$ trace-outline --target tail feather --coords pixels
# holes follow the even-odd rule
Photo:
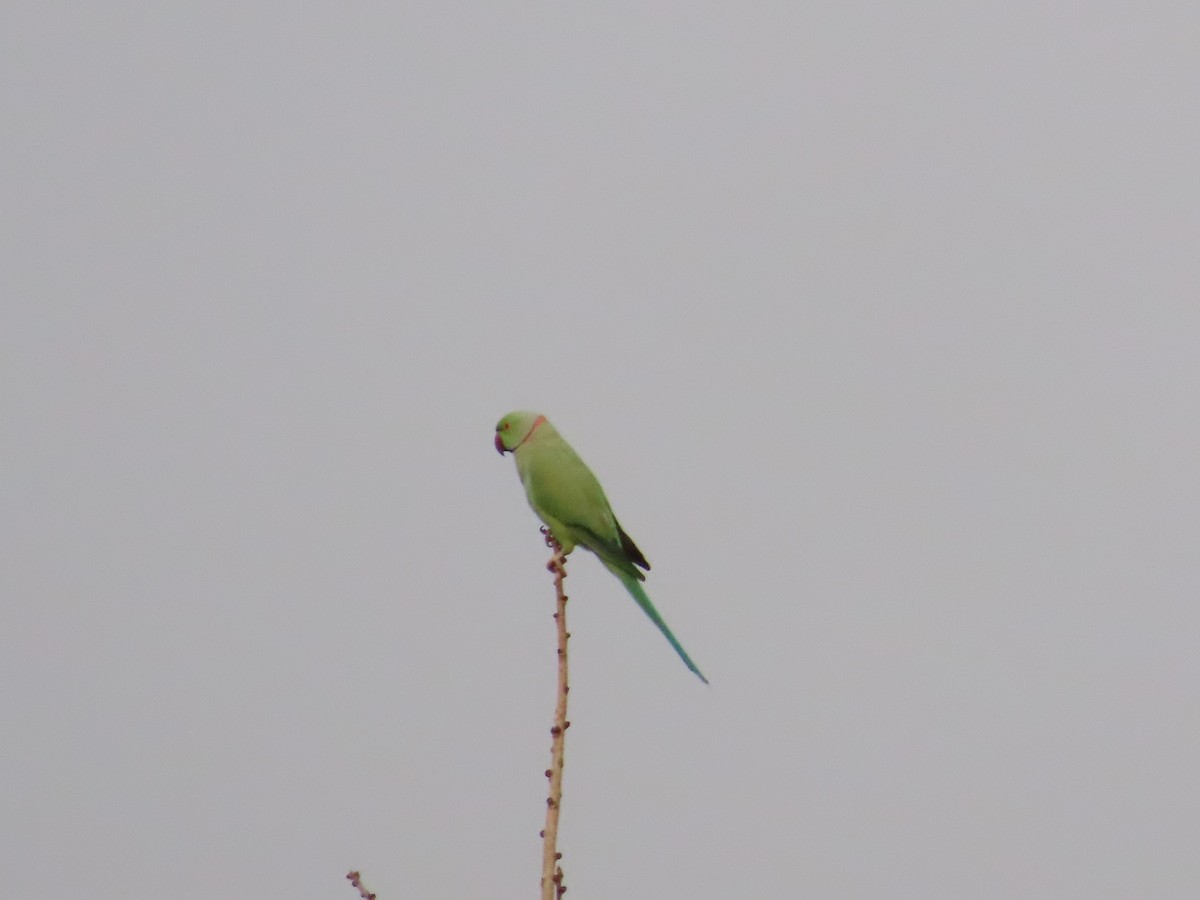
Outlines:
[[[688,668],[692,672],[704,683],[708,685],[708,681],[704,676],[675,637],[643,589],[640,582],[621,572],[614,572],[630,594],[667,640]]]

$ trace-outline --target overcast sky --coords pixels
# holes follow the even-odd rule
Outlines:
[[[553,592],[542,542],[511,463],[491,447],[495,420],[514,407],[544,411],[599,475],[621,521],[653,563],[648,592],[713,685],[699,684],[608,572],[582,550],[569,561],[573,685],[561,845],[571,899],[590,898],[1193,898],[1200,895],[1200,282],[1200,6],[1176,2],[411,4],[15,3],[0,14],[0,303],[0,897],[352,900],[343,874],[357,867],[381,899],[536,896],[554,680]]]

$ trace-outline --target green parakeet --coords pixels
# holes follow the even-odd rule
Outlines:
[[[590,550],[619,579],[641,608],[655,624],[691,671],[707,684],[707,680],[672,633],[641,586],[645,576],[636,567],[649,570],[650,566],[643,554],[620,526],[597,479],[579,456],[544,416],[534,412],[516,411],[505,415],[496,426],[495,447],[499,453],[513,452],[519,476],[531,507],[562,547],[565,556],[578,545]]]

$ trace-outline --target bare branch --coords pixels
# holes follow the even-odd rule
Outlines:
[[[360,872],[356,870],[348,872],[346,877],[357,890],[362,900],[377,900],[376,894],[368,890],[362,882]]]
[[[542,900],[558,900],[566,891],[560,862],[562,854],[557,851],[557,836],[562,797],[565,733],[570,724],[567,720],[568,670],[567,642],[570,636],[566,629],[566,599],[563,586],[566,559],[561,546],[547,528],[542,527],[546,543],[554,552],[547,568],[553,573],[557,599],[556,618],[558,645],[558,663],[557,698],[552,730],[551,766],[545,773],[550,782],[545,827],[542,833],[544,839],[541,890]]]

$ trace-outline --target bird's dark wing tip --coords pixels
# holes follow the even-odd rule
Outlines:
[[[648,571],[651,567],[644,555],[620,525],[616,522],[621,549],[632,563]]]

